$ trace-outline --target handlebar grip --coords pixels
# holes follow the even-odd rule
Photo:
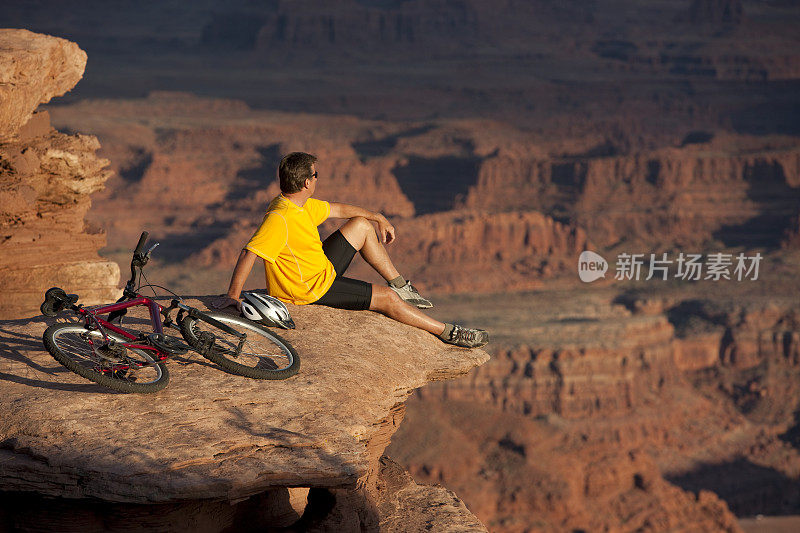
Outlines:
[[[145,245],[147,240],[149,236],[149,232],[143,231],[139,239],[138,243],[134,251],[134,254],[143,254]]]

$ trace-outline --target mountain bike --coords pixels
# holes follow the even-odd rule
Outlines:
[[[169,374],[165,362],[171,356],[184,354],[192,349],[228,372],[256,379],[285,379],[298,373],[300,361],[297,353],[288,341],[264,327],[245,318],[222,313],[204,312],[183,303],[183,299],[165,287],[149,283],[142,272],[158,242],[145,251],[149,232],[143,232],[133,253],[131,264],[131,277],[124,288],[122,296],[116,303],[90,307],[77,304],[79,297],[56,287],[49,289],[40,308],[43,316],[54,317],[67,310],[76,314],[80,321],[55,323],[44,331],[43,341],[48,352],[67,369],[91,381],[121,392],[152,393],[163,389],[169,383]],[[134,331],[121,327],[128,308],[142,306],[149,310],[151,332]],[[175,296],[168,307],[164,307],[152,298],[142,295],[141,290],[149,287],[156,296],[156,288],[163,289]],[[179,330],[184,340],[164,333],[165,327]]]

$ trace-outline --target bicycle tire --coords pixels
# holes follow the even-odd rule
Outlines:
[[[131,371],[126,369],[114,370],[114,364],[97,356],[86,336],[95,336],[102,342],[102,334],[95,330],[89,330],[81,324],[71,323],[58,323],[47,328],[43,335],[43,341],[46,348],[55,360],[71,371],[88,380],[120,392],[131,393],[154,393],[163,389],[169,384],[169,375],[165,363],[156,360],[148,351],[128,348],[125,357],[130,362],[144,363],[142,367],[149,369],[143,382],[132,381],[141,369]],[[128,340],[116,335],[109,333],[109,338],[117,342],[128,342]],[[132,352],[136,357],[128,356]]]
[[[239,340],[234,336],[224,332],[202,320],[187,316],[180,322],[181,333],[188,344],[196,351],[228,372],[256,379],[276,380],[289,378],[299,372],[300,362],[298,354],[287,340],[265,328],[247,319],[221,313],[210,312],[204,314],[238,330],[243,329],[248,336],[241,354],[236,358],[235,351]],[[215,335],[214,345],[208,350],[204,350],[198,338],[200,331],[208,331]]]

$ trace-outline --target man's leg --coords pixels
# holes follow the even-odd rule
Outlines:
[[[344,224],[339,230],[342,235],[354,249],[358,251],[368,264],[372,266],[393,288],[403,300],[418,308],[432,308],[433,304],[421,296],[417,290],[401,276],[389,257],[383,244],[379,241],[372,223],[364,217],[353,217]]]
[[[488,343],[488,333],[483,330],[466,328],[452,324],[439,322],[416,308],[403,301],[399,295],[389,287],[372,284],[372,291],[369,309],[379,312],[399,322],[422,329],[437,336],[446,343],[468,348],[481,347]]]
[[[355,217],[348,220],[339,230],[348,242],[358,251],[368,264],[372,266],[385,280],[390,281],[396,278],[400,275],[390,258],[384,246],[378,239],[374,227],[370,221],[363,217]]]
[[[389,287],[372,284],[372,295],[369,309],[379,312],[399,322],[422,329],[438,336],[442,334],[445,328],[445,324],[430,317],[418,309],[406,303]]]
[[[359,310],[368,309],[379,312],[399,322],[424,330],[437,336],[446,343],[464,347],[479,347],[485,345],[488,341],[488,335],[484,330],[471,329],[452,324],[443,323],[430,317],[407,303],[390,287],[366,283],[362,281],[344,277],[337,277],[324,296],[312,304],[344,309]]]

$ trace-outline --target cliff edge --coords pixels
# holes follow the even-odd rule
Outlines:
[[[490,358],[484,351],[448,347],[433,336],[370,312],[355,312],[308,306],[290,307],[298,328],[284,335],[301,354],[301,373],[284,381],[261,381],[228,374],[198,356],[177,359],[170,364],[171,384],[157,395],[118,394],[73,375],[53,360],[40,341],[47,324],[45,318],[0,322],[2,349],[0,357],[0,483],[0,529],[21,524],[34,529],[80,519],[85,532],[115,526],[119,520],[144,525],[159,516],[158,530],[180,529],[187,519],[201,530],[216,531],[247,522],[247,527],[289,525],[304,513],[305,527],[323,531],[400,530],[418,521],[440,531],[483,531],[483,526],[450,491],[440,487],[421,487],[382,453],[404,415],[405,401],[413,390],[429,382],[461,376]],[[129,328],[145,322],[135,317],[125,319]],[[187,302],[202,308],[205,297]],[[64,514],[53,511],[63,504]]]

